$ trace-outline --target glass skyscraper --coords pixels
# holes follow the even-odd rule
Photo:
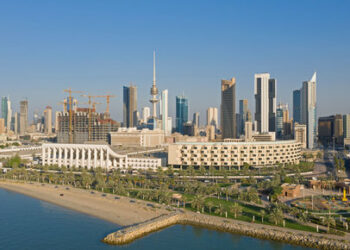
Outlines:
[[[176,99],[176,132],[183,134],[183,124],[187,122],[188,120],[188,100],[186,97],[182,96],[177,96]]]
[[[299,123],[300,125],[301,121],[301,90],[297,90],[293,91],[293,118],[294,122]]]

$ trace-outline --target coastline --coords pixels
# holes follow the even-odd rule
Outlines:
[[[135,203],[131,203],[129,198],[120,196],[116,201],[115,197],[118,195],[107,194],[104,198],[100,192],[93,190],[94,194],[91,194],[91,190],[85,190],[71,187],[67,190],[65,186],[57,185],[57,189],[54,185],[46,184],[43,186],[37,183],[32,184],[19,182],[6,181],[0,180],[0,188],[10,191],[15,192],[63,207],[92,216],[115,224],[121,226],[127,226],[137,224],[160,216],[170,212],[160,207],[156,209],[147,206],[148,202],[144,202],[139,200],[135,200]],[[64,194],[64,196],[60,196],[60,194]]]
[[[173,209],[176,211],[168,211],[158,204],[156,209],[147,206],[147,203],[151,203],[119,196],[121,198],[114,200],[115,195],[108,194],[104,197],[101,192],[94,191],[92,195],[91,191],[71,187],[67,190],[65,186],[57,186],[48,184],[42,185],[38,183],[31,184],[27,183],[0,180],[0,188],[19,193],[48,202],[117,224],[123,227],[119,230],[106,236],[102,241],[109,244],[124,245],[144,236],[151,233],[176,224],[182,224],[206,228],[268,240],[272,240],[291,244],[309,247],[327,249],[350,249],[350,243],[346,236],[341,236],[313,233],[265,225],[257,224],[219,217],[185,211],[181,209]],[[59,196],[62,192],[65,196]],[[136,202],[129,202],[133,200]]]

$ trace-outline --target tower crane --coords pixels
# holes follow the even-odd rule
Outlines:
[[[116,97],[115,95],[111,95],[107,94],[108,95],[103,95],[97,96],[95,97],[106,98],[106,105],[107,103],[106,108],[106,112],[104,113],[109,114],[109,108],[110,102],[110,98],[112,98]]]
[[[72,88],[67,88],[69,89],[64,89],[64,93],[65,92],[69,94],[69,142],[72,143],[73,143],[73,130],[72,117],[73,113],[72,108],[72,93],[83,93],[80,91],[74,91],[70,89]]]

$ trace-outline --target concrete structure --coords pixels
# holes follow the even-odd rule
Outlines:
[[[157,109],[156,111],[157,103],[159,102],[158,98],[157,100],[158,90],[156,86],[156,75],[155,58],[155,52],[154,50],[153,57],[153,83],[150,91],[152,98],[150,100],[151,103],[153,108],[152,109],[152,118],[156,118],[157,116]]]
[[[263,73],[261,74],[255,74],[255,82],[254,89],[256,106],[255,118],[257,125],[256,131],[260,133],[275,132],[276,103],[276,96],[277,98],[276,91],[277,93],[276,86],[276,79],[270,79],[270,73]]]
[[[138,121],[137,118],[137,87],[132,85],[128,86],[130,87],[124,86],[123,89],[123,127],[133,127],[137,126]]]
[[[19,133],[20,135],[24,135],[26,133],[28,125],[28,101],[26,100],[20,102],[20,111],[19,128]]]
[[[236,138],[237,136],[236,131],[237,127],[236,122],[236,99],[235,92],[236,84],[236,80],[237,79],[233,78],[229,80],[222,80],[221,83],[221,127],[222,137],[223,139],[228,138]]]
[[[51,134],[52,132],[52,108],[49,106],[48,105],[44,111],[44,132],[47,134]]]
[[[214,107],[209,107],[207,111],[207,125],[209,126],[213,125],[215,128],[216,130],[218,127],[218,109]]]
[[[109,142],[111,146],[118,145],[124,146],[149,147],[155,147],[164,144],[164,140],[165,134],[163,130],[156,129],[152,130],[146,129],[138,130],[135,128],[119,128],[118,131],[109,133]]]
[[[301,93],[301,124],[305,124],[307,127],[307,148],[312,149],[315,147],[316,138],[317,132],[317,119],[316,106],[317,102],[316,89],[316,71],[310,80],[311,81],[305,81],[302,86]]]
[[[300,143],[302,149],[305,149],[307,146],[307,138],[306,125],[295,123],[294,126],[294,140]]]
[[[175,166],[204,166],[229,167],[236,166],[241,167],[246,163],[252,166],[263,166],[280,164],[298,164],[301,156],[300,149],[300,144],[295,141],[278,141],[274,142],[221,142],[191,143],[177,143],[168,146],[168,164]]]
[[[282,197],[291,198],[295,198],[300,196],[300,191],[302,186],[300,185],[284,183],[284,184],[281,185],[282,189],[281,195]]]
[[[176,99],[176,132],[181,133],[183,133],[183,124],[187,122],[188,120],[188,100],[186,97],[182,96],[177,96]]]
[[[105,119],[103,114],[96,113],[94,109],[84,108],[77,108],[77,112],[71,111],[73,112],[72,127],[72,135],[73,143],[78,143],[76,144],[85,143],[91,141],[95,141],[108,142],[108,135],[110,132],[117,131],[119,124],[115,121],[109,118]],[[57,143],[69,143],[69,112],[60,112],[58,115],[59,130],[57,132]]]
[[[91,169],[100,167],[104,169],[110,170],[119,168],[124,169],[151,169],[155,170],[161,166],[161,159],[155,158],[132,158],[127,155],[116,154],[108,145],[80,144],[42,144],[42,165],[56,165],[60,167],[65,166],[69,168],[71,167]]]

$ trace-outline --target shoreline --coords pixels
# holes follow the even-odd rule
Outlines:
[[[252,223],[191,212],[180,209],[173,209],[173,211],[168,211],[158,204],[129,198],[116,195],[108,194],[105,196],[101,193],[93,190],[94,194],[91,194],[92,190],[86,190],[77,188],[69,187],[67,191],[67,186],[57,185],[34,183],[32,184],[28,183],[0,180],[0,188],[25,195],[98,218],[115,224],[122,227],[119,230],[106,236],[102,241],[108,244],[124,245],[129,243],[144,236],[171,226],[178,224],[203,227],[208,229],[232,233],[256,238],[264,240],[271,240],[296,245],[316,248],[329,249],[350,249],[350,242],[346,237],[308,232]],[[146,205],[150,203],[160,208],[154,209]],[[59,196],[62,192],[65,196]],[[120,198],[115,200],[116,196]]]

